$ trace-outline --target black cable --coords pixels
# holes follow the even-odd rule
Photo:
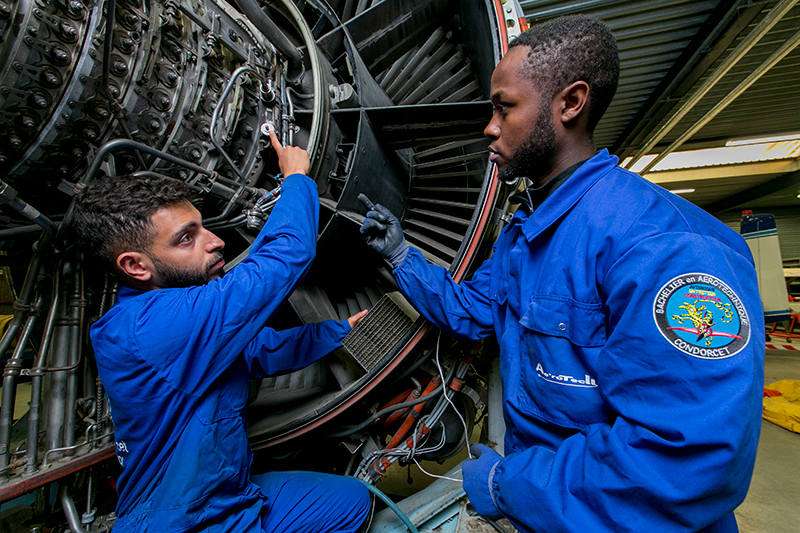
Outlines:
[[[425,362],[430,359],[433,354],[434,349],[430,348],[415,361],[410,367],[406,369],[396,378],[391,382],[390,387],[401,381],[412,373],[417,369]]]
[[[427,401],[441,394],[443,388],[441,384],[438,387],[428,394],[419,398],[394,405],[380,411],[375,414],[371,417],[360,424],[343,431],[329,435],[329,437],[335,438],[348,436],[361,430],[370,425],[379,419],[388,414],[403,408],[416,405]]]
[[[332,438],[336,438],[348,436],[361,430],[370,425],[385,415],[406,407],[413,406],[430,400],[442,393],[444,385],[440,385],[428,394],[419,398],[391,406],[376,413],[371,417],[360,424],[340,432],[329,435]],[[444,383],[445,384],[449,383],[453,377],[457,365],[453,364],[450,369]]]

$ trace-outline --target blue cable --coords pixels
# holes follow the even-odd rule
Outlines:
[[[383,501],[391,509],[395,512],[400,519],[406,526],[411,533],[419,533],[418,529],[413,524],[410,520],[397,506],[392,500],[381,491],[371,484],[364,481],[364,480],[357,478],[363,484],[367,487],[367,489]]]

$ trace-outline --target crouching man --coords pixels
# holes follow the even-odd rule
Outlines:
[[[250,472],[252,454],[247,440],[245,414],[250,378],[300,369],[335,349],[363,313],[342,322],[330,321],[279,332],[264,327],[301,279],[314,259],[319,209],[315,183],[308,176],[309,156],[303,149],[281,146],[273,134],[272,139],[284,177],[281,197],[243,262],[222,277],[224,242],[203,227],[201,215],[190,202],[189,188],[182,182],[160,178],[109,178],[94,180],[77,198],[74,223],[86,249],[107,263],[121,283],[117,302],[90,330],[99,372],[108,392],[115,428],[116,452],[123,469],[117,484],[119,497],[114,532],[355,532],[362,526],[369,511],[368,491],[355,479],[308,472],[275,472],[253,477]]]

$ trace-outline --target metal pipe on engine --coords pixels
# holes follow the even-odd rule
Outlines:
[[[66,484],[59,484],[59,498],[69,526],[72,533],[86,533],[86,530],[82,526],[80,517],[69,489]]]
[[[46,321],[39,352],[30,373],[32,380],[31,400],[29,411],[26,457],[26,473],[31,474],[38,470],[38,455],[39,433],[41,421],[41,404],[43,380],[45,375],[45,366],[52,339],[57,311],[60,304],[61,282],[61,265],[59,264],[54,277],[54,283],[52,292],[53,296]]]
[[[239,0],[237,3],[241,10],[253,24],[287,60],[288,65],[286,72],[286,76],[292,84],[296,82],[302,77],[304,71],[301,52],[286,36],[264,12],[256,1],[252,0]]]
[[[30,300],[38,280],[42,262],[42,251],[48,247],[52,235],[45,231],[33,247],[33,253],[21,292],[14,304],[15,310],[14,315],[5,333],[0,341],[0,356],[6,353],[26,317],[35,309],[30,305]],[[9,464],[10,428],[13,421],[13,405],[15,393],[13,386],[3,387],[3,406],[0,410],[0,481],[7,479],[7,468]],[[8,432],[9,437],[5,437]]]
[[[13,317],[0,342],[0,357],[7,351],[16,335],[26,316],[31,310],[30,299],[37,281],[41,265],[41,256],[37,250],[37,246],[34,246],[34,253],[20,294],[14,304],[15,312]]]
[[[99,377],[95,377],[96,410],[97,432],[98,435],[105,435],[106,427],[106,421],[110,418],[108,412],[108,406],[104,387]],[[106,274],[104,285],[101,298],[101,303],[99,311],[99,317],[102,317],[107,311],[114,304],[118,290],[118,285],[111,274]],[[98,440],[93,440],[92,445],[92,449],[96,449],[98,445]],[[101,443],[106,444],[110,439],[102,439]],[[109,434],[114,435],[111,431]]]
[[[284,129],[285,145],[293,145],[294,143],[293,138],[295,125],[294,106],[284,79],[281,83],[282,101],[284,111],[282,115],[282,125]]]
[[[42,232],[42,227],[38,225],[27,225],[0,230],[0,240],[22,236]]]
[[[223,219],[228,216],[236,203],[239,202],[246,189],[246,178],[226,151],[222,147],[216,136],[216,132],[217,122],[223,106],[221,105],[227,98],[231,90],[236,83],[239,77],[246,73],[250,73],[256,77],[263,83],[263,78],[251,67],[245,65],[235,70],[220,97],[219,101],[220,103],[214,111],[210,126],[210,139],[213,145],[234,171],[238,177],[239,187],[235,194],[232,196],[220,215],[211,218],[205,221],[206,225]]]
[[[25,345],[35,325],[40,311],[43,306],[43,299],[40,294],[34,305],[34,310],[28,317],[12,356],[6,364],[3,375],[2,406],[0,406],[0,481],[7,479],[10,460],[10,444],[16,395],[16,378],[20,375],[22,358]]]
[[[63,445],[68,448],[74,444],[74,426],[75,426],[78,378],[78,364],[81,360],[82,332],[85,302],[84,295],[84,283],[83,272],[80,259],[73,266],[73,280],[72,293],[69,304],[69,335],[68,366],[71,367],[67,372],[66,380]],[[72,452],[65,452],[65,455],[72,455]]]
[[[105,421],[107,417],[107,406],[104,388],[99,378],[96,378],[95,382],[96,404],[95,411],[96,409],[96,421],[97,435],[105,436]],[[92,450],[97,449],[98,445],[98,441],[93,439],[92,446]],[[106,444],[106,439],[102,439],[102,444]]]
[[[46,430],[45,443],[47,450],[51,450],[63,447],[64,426],[64,416],[67,392],[67,376],[62,372],[49,373],[45,379],[45,390],[44,395],[48,398],[46,422]],[[70,334],[67,309],[69,301],[69,287],[62,283],[60,301],[56,316],[56,325],[50,352],[48,356],[48,368],[69,366]],[[68,264],[64,264],[59,273],[66,278],[66,274],[71,270]]]
[[[99,149],[86,172],[74,186],[74,192],[77,194],[87,186],[97,173],[106,157],[115,150],[125,148],[131,148],[159,158],[176,165],[182,166],[192,171],[209,177],[213,181],[217,178],[217,173],[172,155],[136,141],[125,139],[115,139],[106,143]],[[68,209],[58,230],[59,236],[71,223],[74,210],[74,201]]]

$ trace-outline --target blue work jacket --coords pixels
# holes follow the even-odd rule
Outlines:
[[[428,264],[415,248],[393,272],[405,296],[434,324],[460,338],[477,339],[494,333],[499,341],[505,423],[505,456],[488,482],[496,506],[521,532],[668,532],[737,531],[731,512],[745,497],[754,464],[760,425],[764,349],[764,324],[756,277],[749,249],[742,238],[713,217],[679,197],[617,166],[617,159],[603,150],[576,170],[531,216],[520,208],[497,240],[493,254],[466,283],[456,284],[445,269]]]
[[[245,413],[250,378],[295,370],[313,362],[337,347],[350,328],[347,322],[330,321],[279,332],[263,327],[304,275],[314,258],[318,223],[318,198],[314,181],[300,174],[284,179],[281,196],[246,258],[223,277],[197,287],[140,292],[121,287],[117,303],[90,329],[100,377],[108,393],[115,429],[116,453],[123,470],[118,480],[117,532],[188,532],[192,531],[229,532],[259,531],[269,504],[249,478],[252,455],[247,439]]]

